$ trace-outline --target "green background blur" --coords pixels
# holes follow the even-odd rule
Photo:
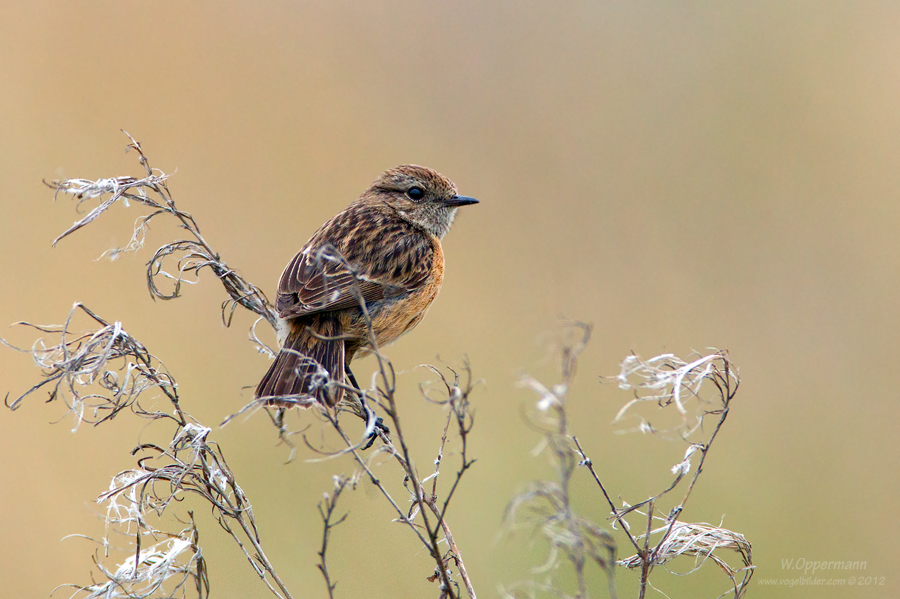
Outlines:
[[[94,262],[104,249],[127,242],[139,209],[119,207],[53,249],[49,242],[77,218],[68,197],[56,202],[40,179],[141,174],[120,127],[140,140],[153,165],[171,174],[170,188],[226,262],[272,295],[281,268],[318,226],[357,196],[383,169],[410,161],[438,169],[483,203],[463,210],[445,241],[447,272],[443,291],[422,325],[387,351],[402,376],[401,397],[417,461],[426,472],[436,451],[441,417],[417,396],[421,362],[459,364],[467,354],[476,376],[488,381],[475,393],[476,423],[470,451],[479,461],[464,481],[448,517],[481,597],[495,597],[499,586],[530,578],[546,554],[527,532],[501,535],[502,509],[532,479],[550,476],[545,457],[529,455],[538,440],[520,414],[536,398],[514,384],[523,370],[554,382],[547,344],[560,317],[592,321],[596,333],[581,363],[572,408],[576,430],[613,492],[634,503],[664,485],[685,447],[650,437],[614,434],[610,421],[627,396],[597,376],[615,373],[623,356],[727,348],[742,371],[742,388],[682,519],[720,523],[752,541],[758,579],[798,577],[781,560],[865,560],[864,572],[817,572],[821,578],[883,577],[884,586],[751,589],[751,597],[897,597],[898,477],[897,391],[900,273],[900,4],[884,2],[349,2],[6,2],[0,11],[0,321],[62,322],[75,300],[122,324],[174,371],[188,411],[211,427],[243,405],[268,363],[246,339],[247,314],[226,330],[218,312],[225,293],[209,273],[176,302],[152,302],[145,288],[143,264],[176,230],[157,221],[141,254]],[[35,395],[16,412],[0,411],[0,579],[4,598],[44,597],[60,583],[89,583],[93,545],[68,534],[103,535],[93,500],[117,473],[135,464],[128,452],[140,442],[165,442],[167,430],[124,414],[110,424],[73,433],[61,406]],[[254,506],[264,545],[296,598],[327,596],[315,563],[321,531],[315,505],[349,461],[284,463],[288,455],[263,413],[213,431]],[[339,597],[436,597],[428,558],[368,483],[342,500],[351,518],[334,532],[330,562]],[[268,597],[241,554],[196,503],[215,597]],[[673,597],[715,597],[728,586],[711,563],[683,580],[658,570],[654,583]],[[1,350],[0,391],[18,396],[38,379],[28,356]],[[583,513],[602,519],[600,497],[581,470],[576,488]],[[636,596],[634,573],[618,571],[620,597]],[[5,327],[2,336],[28,347],[35,334]],[[401,489],[392,467],[379,470],[394,491]],[[369,380],[369,359],[355,367],[359,380]],[[593,596],[604,596],[602,579],[592,575]]]

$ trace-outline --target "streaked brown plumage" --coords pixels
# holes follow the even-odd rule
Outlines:
[[[280,318],[279,340],[283,347],[256,389],[256,396],[270,404],[309,406],[314,400],[331,407],[338,403],[344,390],[328,381],[343,383],[351,361],[372,352],[359,296],[364,300],[378,347],[386,346],[418,324],[437,295],[443,279],[444,259],[440,241],[449,229],[459,206],[477,203],[475,199],[458,195],[455,183],[435,171],[417,165],[403,165],[383,173],[364,194],[319,229],[287,266],[280,279],[275,306]]]

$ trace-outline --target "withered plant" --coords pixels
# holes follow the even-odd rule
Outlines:
[[[591,337],[591,325],[568,322],[556,348],[560,356],[561,380],[549,386],[526,374],[520,382],[540,397],[525,416],[542,437],[535,452],[547,454],[556,478],[535,482],[509,503],[505,519],[514,527],[530,527],[550,547],[545,563],[535,571],[545,578],[504,589],[504,597],[573,597],[585,599],[600,592],[590,586],[594,567],[606,582],[601,592],[616,598],[616,569],[636,570],[640,579],[639,597],[645,597],[653,572],[676,561],[693,560],[692,572],[711,560],[731,582],[723,596],[744,597],[753,571],[751,545],[741,534],[705,522],[689,523],[681,519],[712,445],[727,417],[740,380],[726,352],[718,351],[685,361],[668,354],[645,360],[628,355],[614,381],[633,396],[614,417],[617,424],[635,423],[619,432],[644,432],[686,445],[683,459],[672,468],[673,480],[659,493],[631,504],[610,491],[577,437],[568,411],[579,358]],[[208,597],[211,585],[192,505],[206,507],[247,558],[257,576],[276,597],[293,597],[264,551],[252,505],[230,469],[212,429],[188,414],[172,372],[118,321],[105,319],[77,301],[61,325],[20,324],[46,335],[24,350],[41,370],[41,381],[5,405],[15,411],[28,398],[45,392],[50,402],[63,403],[77,428],[82,422],[107,426],[118,413],[170,424],[162,440],[133,447],[136,466],[112,477],[108,490],[99,495],[106,527],[94,556],[99,579],[89,584],[67,585],[78,598]],[[401,524],[427,552],[435,566],[427,575],[440,599],[477,596],[448,521],[449,507],[474,460],[468,450],[473,421],[470,398],[475,386],[468,361],[458,370],[428,366],[436,383],[419,389],[443,420],[437,454],[427,473],[418,471],[397,400],[397,374],[391,361],[378,349],[361,293],[356,293],[369,326],[368,341],[378,364],[370,386],[364,390],[333,379],[322,369],[319,384],[344,386],[343,401],[331,410],[304,397],[282,398],[306,407],[337,434],[338,447],[326,447],[287,425],[286,410],[255,400],[223,420],[225,425],[241,414],[264,410],[275,426],[278,438],[291,448],[291,460],[301,447],[317,460],[343,460],[350,473],[337,473],[318,508],[324,530],[316,551],[328,598],[336,597],[337,577],[327,564],[330,536],[348,517],[339,508],[340,497],[366,478],[376,487]],[[257,351],[274,358],[275,352],[256,332],[261,322],[275,328],[278,318],[264,293],[225,263],[203,236],[193,216],[177,207],[164,172],[152,168],[139,143],[129,136],[128,150],[137,154],[143,176],[49,181],[56,193],[75,197],[79,209],[89,202],[98,202],[53,244],[89,225],[117,202],[143,207],[127,245],[104,252],[111,258],[143,248],[152,219],[173,218],[186,235],[159,248],[147,264],[146,279],[152,298],[172,301],[207,268],[222,284],[228,297],[221,304],[222,322],[229,327],[239,307],[257,315],[249,335]],[[597,487],[596,501],[608,518],[607,527],[575,512],[572,483],[583,472]],[[338,274],[355,273],[353,266],[332,248],[325,248],[317,258],[336,264]],[[365,434],[357,440],[343,426],[342,417],[353,414],[365,420]],[[439,490],[445,451],[458,455],[451,480]],[[392,495],[380,479],[402,479],[409,507]],[[622,545],[631,556],[616,558]],[[366,451],[376,437],[381,443]]]
[[[49,402],[63,402],[78,428],[79,423],[108,424],[115,415],[128,411],[139,418],[171,422],[171,436],[158,443],[143,443],[131,451],[138,458],[134,468],[113,476],[109,487],[97,500],[105,509],[106,530],[94,557],[101,580],[72,587],[76,598],[208,597],[210,584],[198,528],[184,498],[199,498],[247,558],[256,574],[276,597],[293,597],[264,551],[251,502],[238,484],[220,446],[209,438],[215,433],[188,414],[172,373],[118,321],[105,319],[77,301],[61,326],[18,323],[52,337],[37,339],[31,348],[14,348],[31,354],[43,378],[15,400],[6,395],[6,406],[15,411],[29,397],[46,390]],[[467,453],[467,439],[474,423],[469,401],[474,385],[467,361],[460,372],[429,367],[439,380],[440,393],[424,387],[421,395],[447,415],[433,468],[423,477],[411,457],[396,397],[396,374],[392,364],[377,347],[361,294],[360,305],[369,323],[369,340],[379,367],[369,390],[348,386],[342,404],[335,409],[306,404],[337,432],[344,446],[332,451],[303,439],[308,449],[330,458],[345,455],[355,464],[350,475],[335,475],[333,488],[318,506],[324,527],[317,562],[329,597],[334,597],[336,581],[326,562],[328,542],[334,528],[345,520],[336,507],[342,492],[355,487],[361,476],[368,478],[395,510],[397,521],[405,525],[434,560],[434,572],[426,577],[436,584],[437,597],[453,599],[463,591],[472,599],[476,594],[446,517],[463,475],[475,462]],[[258,351],[274,357],[274,351],[261,340],[255,329],[262,320],[274,328],[278,318],[264,292],[227,265],[202,235],[196,219],[178,207],[168,187],[168,175],[152,167],[138,142],[127,136],[144,172],[140,177],[126,176],[93,180],[75,179],[47,182],[57,193],[75,197],[79,210],[87,201],[98,203],[54,241],[54,245],[93,222],[117,202],[143,207],[128,245],[104,252],[111,259],[143,247],[150,222],[158,218],[175,219],[186,237],[161,246],[147,263],[146,278],[151,297],[169,301],[180,296],[184,285],[196,283],[206,268],[222,283],[228,297],[221,305],[223,323],[230,325],[238,306],[258,316],[249,333]],[[400,469],[380,476],[400,477],[409,493],[410,509],[403,509],[375,474],[375,457],[386,454]],[[342,426],[340,414],[349,412],[366,419],[366,435],[378,435],[382,442],[374,451],[363,454],[364,439],[355,442]],[[438,481],[449,441],[458,445],[459,465],[447,490],[439,494]],[[287,429],[284,410],[253,401],[241,411],[266,410],[277,427],[278,436],[287,443],[299,432]],[[339,255],[332,252],[320,257],[354,269]],[[117,552],[120,534],[126,541],[126,550]],[[321,384],[344,384],[324,379]]]
[[[687,523],[680,520],[714,442],[727,417],[739,384],[738,372],[724,350],[684,361],[668,353],[645,361],[632,354],[622,362],[619,375],[604,379],[616,381],[621,389],[632,393],[632,398],[619,411],[614,420],[617,425],[631,419],[637,424],[630,430],[651,434],[686,444],[684,459],[670,469],[674,477],[668,486],[655,495],[632,504],[611,493],[579,441],[568,415],[569,393],[576,374],[578,358],[590,339],[592,328],[588,323],[566,323],[556,348],[561,358],[561,382],[548,386],[529,375],[523,375],[521,385],[535,391],[540,397],[527,416],[542,437],[535,453],[547,453],[557,479],[537,481],[509,503],[506,518],[512,527],[528,527],[549,544],[547,562],[534,571],[545,576],[543,580],[515,584],[505,591],[510,598],[546,596],[585,599],[590,596],[587,572],[592,563],[607,580],[606,594],[616,598],[615,565],[639,571],[639,598],[645,597],[653,570],[684,557],[693,558],[692,574],[708,561],[715,563],[729,580],[729,587],[720,596],[744,597],[753,572],[751,545],[741,534],[707,523]],[[571,493],[572,482],[578,467],[590,474],[599,492],[595,500],[608,508],[610,531],[574,512]],[[575,578],[575,593],[563,592],[560,571],[565,563]],[[666,425],[653,424],[650,417],[636,412],[642,406],[654,407],[653,421],[667,421]],[[624,545],[635,554],[616,561],[617,545]],[[729,561],[723,556],[726,552],[737,557]],[[684,489],[677,499],[671,499],[678,489]]]

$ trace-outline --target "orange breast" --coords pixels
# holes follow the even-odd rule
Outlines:
[[[432,241],[433,255],[432,267],[427,282],[416,290],[402,298],[393,300],[373,311],[372,326],[379,347],[384,347],[415,327],[424,317],[428,309],[438,294],[443,280],[444,270],[444,257],[440,241],[435,237]],[[365,346],[357,350],[356,357],[361,357],[371,353],[371,349]]]

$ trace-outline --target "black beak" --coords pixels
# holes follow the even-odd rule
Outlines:
[[[444,205],[450,207],[457,207],[479,203],[479,200],[471,197],[457,195],[450,198],[442,201]]]

